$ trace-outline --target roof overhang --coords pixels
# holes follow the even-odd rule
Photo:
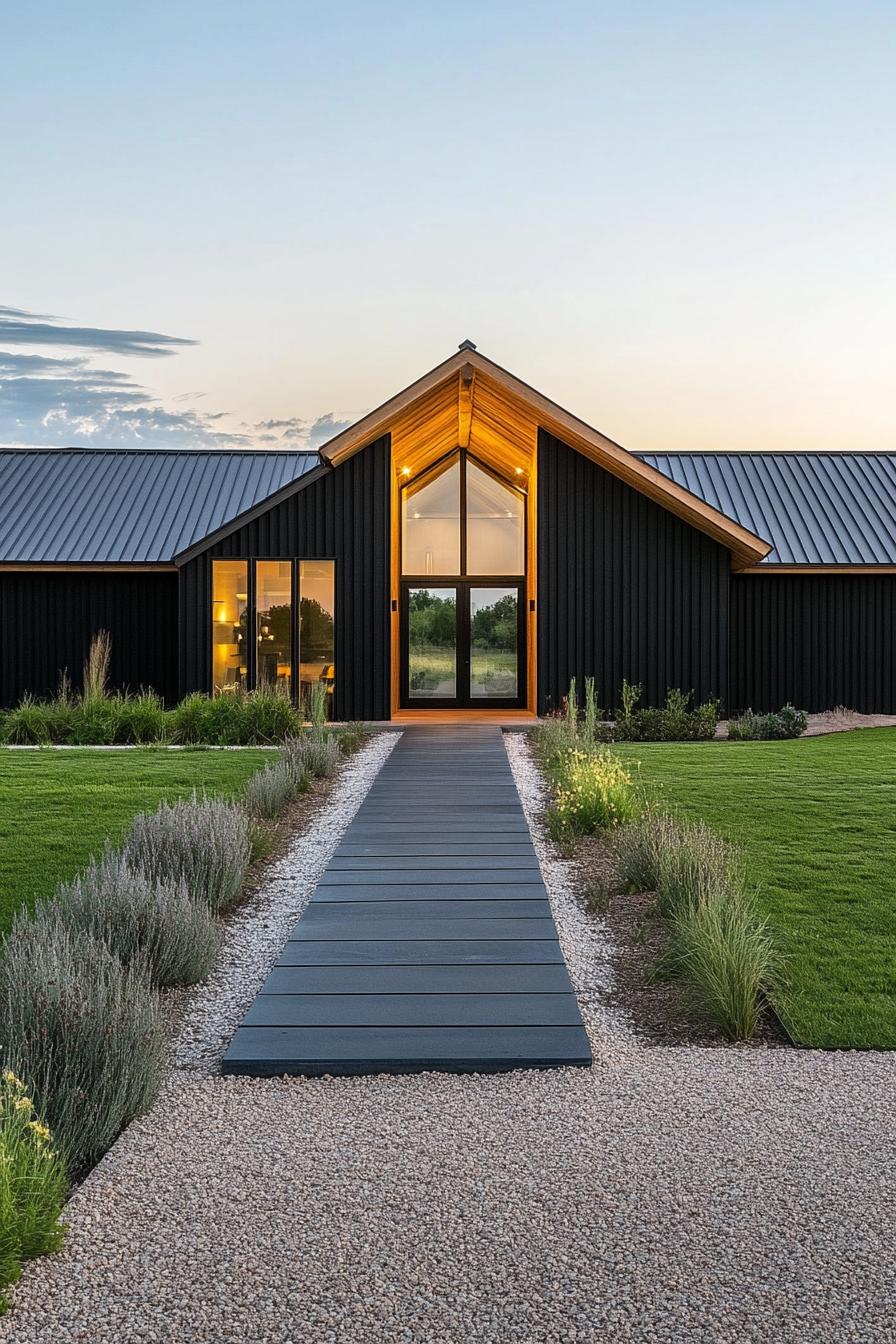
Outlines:
[[[529,415],[534,423],[730,550],[732,567],[737,570],[757,565],[772,549],[771,545],[634,455],[465,343],[455,354],[326,443],[320,450],[321,458],[335,467],[385,433],[416,404],[440,387],[456,379],[460,387],[472,371],[477,381],[491,392],[500,394]]]
[[[178,567],[172,562],[96,562],[74,561],[53,561],[51,562],[0,562],[0,572],[28,572],[35,573],[60,572],[109,573],[164,572],[176,573]]]

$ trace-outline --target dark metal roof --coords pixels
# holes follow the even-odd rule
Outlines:
[[[641,459],[774,546],[762,564],[896,564],[896,453],[709,453],[637,454]]]
[[[269,450],[0,450],[0,563],[166,563],[320,465],[317,453]],[[641,453],[639,458],[774,546],[763,564],[896,564],[896,454],[854,453]]]
[[[139,450],[69,449],[61,450],[0,450],[0,563],[168,563],[174,556],[320,464],[317,453],[274,451]]]

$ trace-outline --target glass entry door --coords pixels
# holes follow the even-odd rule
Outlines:
[[[525,704],[525,620],[523,583],[509,582],[492,585],[473,580],[447,584],[404,583],[401,616],[402,639],[401,702],[404,708],[448,707],[517,708]]]

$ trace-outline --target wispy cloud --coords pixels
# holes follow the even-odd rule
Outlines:
[[[145,331],[109,329],[66,325],[43,314],[34,314],[10,307],[0,307],[0,343],[7,345],[59,346],[143,357],[160,357],[172,355],[180,348],[198,344],[193,340]]]
[[[128,373],[95,366],[96,356],[135,357],[165,357],[197,343],[193,340],[151,332],[118,330],[68,325],[57,318],[0,305],[0,444],[47,446],[57,445],[238,448],[279,447],[293,451],[314,449],[351,423],[331,412],[312,420],[296,417],[252,423],[234,422],[227,412],[185,408],[184,402],[202,399],[203,392],[173,398],[178,409],[169,409]],[[58,349],[84,352],[65,356],[46,352]],[[40,347],[41,353],[22,352],[21,346]]]

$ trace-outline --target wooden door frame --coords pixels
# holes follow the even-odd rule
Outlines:
[[[489,576],[418,577],[410,576],[401,578],[399,605],[399,712],[453,709],[474,712],[485,709],[522,711],[528,703],[526,682],[528,659],[525,643],[528,627],[526,607],[526,585],[524,576],[499,577]],[[455,682],[455,697],[414,700],[410,697],[409,676],[409,655],[407,649],[409,594],[416,589],[453,589],[456,595]],[[517,590],[517,697],[511,698],[472,697],[470,689],[470,674],[472,654],[470,604],[473,589]]]
[[[532,446],[532,468],[527,482],[525,604],[526,634],[526,711],[534,715],[537,711],[537,498],[538,448],[537,437]],[[400,549],[401,505],[401,483],[390,436],[391,487],[390,492],[390,705],[392,718],[401,713],[401,640],[400,607],[402,579]],[[472,715],[483,712],[458,710],[459,717],[468,712]],[[421,715],[427,711],[422,705],[419,710]],[[446,713],[433,708],[433,714]]]

